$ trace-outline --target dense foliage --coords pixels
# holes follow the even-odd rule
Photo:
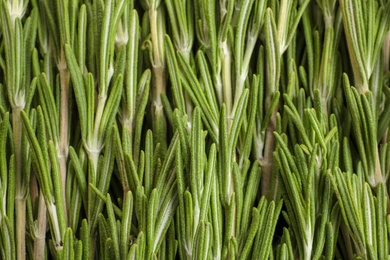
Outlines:
[[[2,259],[344,259],[389,259],[390,207],[388,178],[390,174],[390,84],[390,1],[385,0],[93,0],[0,0],[0,253]]]

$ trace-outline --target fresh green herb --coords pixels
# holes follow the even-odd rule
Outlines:
[[[386,0],[268,0],[144,0],[140,1],[124,0],[0,0],[0,254],[2,259],[337,259],[386,259],[390,257],[390,201],[389,197],[390,155],[389,141],[390,111],[390,1]]]

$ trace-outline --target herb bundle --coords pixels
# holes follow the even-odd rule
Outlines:
[[[390,153],[389,141],[390,109],[390,0],[222,0],[218,1],[190,0],[0,0],[0,253],[2,259],[360,259],[389,259],[390,201],[389,197]]]

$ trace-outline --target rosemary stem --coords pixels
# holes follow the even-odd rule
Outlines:
[[[264,156],[261,162],[262,169],[261,188],[262,195],[272,198],[274,195],[270,194],[272,182],[272,174],[273,156],[273,152],[275,149],[275,141],[274,132],[276,129],[276,118],[277,110],[275,110],[272,115],[266,130],[265,137]]]
[[[42,195],[42,191],[39,196],[38,217],[38,226],[37,231],[35,235],[34,248],[34,255],[33,259],[44,259],[45,251],[46,225],[47,227],[46,208],[46,207],[43,194]]]
[[[232,55],[230,47],[228,44],[227,39],[225,41],[221,42],[220,46],[222,53],[222,81],[223,93],[224,103],[226,104],[227,114],[227,115],[231,115],[232,111],[232,84],[231,71]]]
[[[193,111],[194,108],[191,100],[190,97],[186,91],[184,94],[184,97],[185,101],[187,116],[188,116],[187,131],[190,132],[191,130],[192,115]],[[181,51],[182,52],[187,62],[190,63],[190,50],[185,48]]]
[[[23,125],[21,116],[21,112],[22,108],[18,106],[12,107],[12,115],[13,127],[15,163],[16,184],[15,197],[16,219],[16,235],[17,255],[17,259],[24,260],[26,256],[25,236],[26,218],[26,190],[25,179],[22,172],[22,135]]]
[[[66,223],[68,223],[68,219],[66,199],[66,181],[67,167],[66,165],[68,153],[68,137],[69,101],[68,103],[69,95],[69,90],[70,76],[69,72],[67,68],[64,52],[62,48],[61,55],[61,59],[59,64],[60,72],[61,91],[60,116],[60,133],[59,156],[58,154],[60,169],[60,173],[62,185],[63,195],[62,193],[65,216]]]
[[[163,57],[160,52],[161,50],[160,48],[163,44],[162,40],[159,36],[159,34],[164,32],[159,32],[158,23],[158,10],[152,7],[149,11],[150,22],[151,38],[153,49],[153,62],[152,60],[153,65],[154,85],[154,99],[157,106],[162,106],[161,94],[166,92],[165,73],[164,62]]]
[[[102,143],[101,142],[99,134],[99,129],[104,110],[104,109],[106,102],[106,95],[99,94],[98,98],[98,102],[97,106],[95,119],[94,128],[92,136],[88,137],[89,138],[89,142],[87,143],[88,147],[88,155],[92,160],[94,168],[94,181],[96,178],[96,176],[98,164],[98,160],[101,150]],[[95,184],[94,182],[91,183]]]
[[[384,69],[385,73],[389,72],[390,70],[390,29],[386,34],[383,46],[384,64]]]
[[[152,63],[153,71],[153,109],[152,114],[154,117],[154,125],[153,123],[154,132],[156,135],[156,143],[160,143],[163,152],[166,148],[166,143],[167,129],[166,131],[167,124],[164,112],[161,98],[161,94],[166,93],[166,84],[165,65],[163,52],[163,48],[164,44],[162,35],[164,34],[162,26],[162,19],[157,16],[161,15],[161,10],[154,3],[149,11],[150,25],[151,36],[151,40],[153,48],[153,59]]]
[[[98,102],[97,106],[95,119],[93,136],[92,138],[92,142],[95,147],[94,148],[98,145],[101,140],[99,138],[99,129],[105,106],[107,97],[105,93],[101,93],[98,97]]]
[[[344,238],[345,243],[345,248],[349,257],[349,259],[352,259],[354,255],[353,252],[352,246],[351,239],[346,226],[343,222],[341,225],[341,232]]]
[[[94,234],[91,234],[89,238],[89,258],[90,260],[94,260],[95,258],[96,243],[96,239]]]

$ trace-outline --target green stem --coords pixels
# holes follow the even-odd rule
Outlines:
[[[98,102],[95,116],[94,129],[92,133],[92,136],[88,136],[87,146],[86,152],[93,165],[93,172],[89,171],[88,182],[96,186],[97,184],[98,163],[101,150],[103,145],[101,136],[99,136],[99,129],[107,98],[106,95],[101,93],[98,97]],[[97,216],[92,215],[96,213],[93,211],[95,204],[95,200],[96,196],[90,187],[88,187],[88,220],[90,224],[91,228],[90,240],[89,247],[89,253],[90,259],[94,259],[95,247],[96,249],[95,241],[96,239],[94,234],[95,230]]]

